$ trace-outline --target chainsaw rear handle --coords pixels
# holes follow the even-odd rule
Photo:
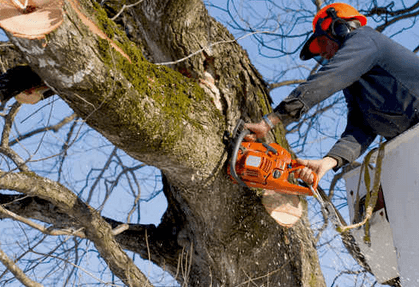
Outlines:
[[[318,190],[317,189],[318,183],[319,180],[317,175],[313,172],[312,172],[314,179],[313,185],[308,187],[303,186],[296,184],[291,183],[287,181],[281,183],[279,192],[280,192],[288,194],[299,195],[312,196],[315,194],[311,191],[314,189]],[[299,164],[294,160],[292,160],[290,165],[286,170],[286,172],[287,176],[292,173],[293,173],[298,170],[300,170],[306,167],[306,166]],[[296,179],[301,177],[296,175],[295,177]]]
[[[240,178],[237,174],[236,171],[236,165],[237,155],[239,150],[241,146],[241,144],[244,139],[244,137],[251,133],[248,129],[245,128],[239,135],[236,140],[234,144],[234,148],[232,152],[231,160],[230,161],[230,171],[231,175],[239,184],[240,185],[244,187],[248,187],[247,186]]]
[[[295,161],[297,160],[292,160],[291,163],[291,169],[289,169],[289,173],[296,172],[294,171],[300,170],[306,167],[305,165],[300,164]],[[313,174],[314,180],[312,186],[312,188],[316,190],[319,182],[319,179],[317,175],[313,170],[312,172],[312,176]],[[300,177],[295,177],[298,178]]]

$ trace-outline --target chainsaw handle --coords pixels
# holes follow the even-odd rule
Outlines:
[[[289,173],[296,172],[294,171],[301,170],[307,166],[298,163],[294,160],[292,160],[291,163],[291,168],[289,169]],[[319,181],[319,179],[317,175],[313,170],[312,173],[314,180],[312,185],[313,189],[315,189],[316,191]],[[298,178],[300,177],[295,177]]]
[[[240,185],[244,187],[248,187],[247,186],[240,178],[237,174],[236,169],[236,165],[237,155],[240,148],[241,144],[243,140],[246,135],[250,134],[250,132],[248,129],[244,129],[239,135],[236,140],[233,151],[231,156],[230,165],[230,172],[232,176],[239,184]]]

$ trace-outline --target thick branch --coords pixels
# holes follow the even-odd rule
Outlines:
[[[50,36],[46,47],[43,41],[18,38],[9,35],[14,43],[25,55],[31,66],[41,78],[69,103],[72,108],[90,125],[101,133],[117,146],[122,148],[129,154],[143,162],[155,165],[171,174],[175,171],[179,182],[191,182],[191,174],[195,180],[207,178],[216,167],[210,165],[219,161],[212,159],[221,157],[223,149],[221,140],[223,131],[217,111],[198,84],[165,67],[157,67],[145,61],[139,50],[132,45],[113,23],[109,21],[99,8],[90,6],[91,1],[82,0],[83,8],[75,1],[67,1],[65,5],[66,16],[62,25]],[[208,151],[204,147],[207,142],[218,143],[218,147]],[[100,24],[108,27],[106,39],[100,29]],[[87,13],[96,9],[99,21]],[[201,158],[203,154],[207,155],[206,159]],[[116,42],[117,37],[122,43]]]
[[[19,65],[27,65],[27,63],[24,58],[21,52],[10,42],[0,42],[0,73],[4,73],[9,69]]]
[[[167,270],[175,274],[177,265],[178,257],[182,249],[177,242],[177,236],[181,229],[182,224],[181,220],[176,221],[180,216],[180,211],[174,211],[170,205],[162,220],[162,223],[157,227],[153,225],[129,224],[129,229],[116,235],[115,238],[122,248],[129,250],[138,254],[144,259],[150,259],[155,263],[161,266],[166,266]],[[63,212],[53,204],[46,200],[40,198],[23,195],[12,195],[0,194],[0,204],[9,211],[25,218],[38,220],[49,225],[57,231],[55,235],[59,235],[60,229],[64,232],[70,233],[77,230],[84,229],[82,224],[75,218],[69,214]],[[117,221],[104,217],[103,220],[109,223],[113,230],[126,223]],[[0,213],[0,218],[10,217]],[[146,234],[148,238],[148,245],[145,239]],[[78,236],[77,233],[72,235]]]
[[[0,172],[0,189],[14,190],[30,196],[35,196],[48,201],[55,205],[62,212],[67,214],[82,226],[88,239],[92,241],[103,258],[107,263],[112,272],[122,280],[127,286],[150,286],[150,284],[145,276],[139,270],[115,240],[110,225],[105,222],[99,213],[83,203],[76,195],[64,187],[57,183],[44,178],[39,177],[34,174],[24,173],[8,173]]]

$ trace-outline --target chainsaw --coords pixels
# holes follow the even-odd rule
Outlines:
[[[225,142],[229,147],[230,153],[230,160],[227,171],[231,179],[236,183],[244,187],[248,187],[259,188],[267,190],[272,190],[278,193],[294,195],[314,196],[320,204],[322,209],[327,217],[331,219],[335,227],[341,227],[346,224],[339,212],[321,188],[318,191],[318,178],[317,174],[313,172],[314,181],[312,185],[305,184],[306,186],[291,183],[289,180],[292,173],[307,167],[294,161],[289,152],[278,144],[275,143],[245,142],[244,138],[252,132],[245,128],[245,124],[243,120],[239,120],[231,136],[226,131],[225,138]],[[298,179],[298,176],[294,175],[294,179]]]
[[[244,127],[244,122],[240,119],[233,132],[231,139],[232,151],[229,164],[227,171],[232,180],[244,187],[249,187],[266,189],[281,193],[297,195],[313,195],[313,190],[317,189],[318,179],[317,175],[313,171],[314,181],[312,187],[306,187],[291,183],[289,180],[290,175],[297,171],[306,167],[298,163],[292,159],[290,153],[278,144],[274,143],[249,142],[245,142],[244,138],[251,132]],[[299,177],[293,176],[297,179]]]

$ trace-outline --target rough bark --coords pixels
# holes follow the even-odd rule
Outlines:
[[[183,274],[175,279],[190,286],[238,286],[246,284],[289,286],[324,286],[309,224],[306,218],[292,228],[282,228],[266,213],[256,192],[233,185],[226,175],[227,153],[222,140],[224,131],[231,130],[238,118],[254,122],[270,110],[270,101],[265,84],[242,50],[225,28],[208,16],[203,3],[197,0],[181,1],[144,1],[117,19],[118,26],[107,18],[114,16],[122,6],[118,1],[106,1],[104,8],[87,0],[66,0],[64,4],[64,20],[60,27],[43,39],[33,40],[9,36],[32,69],[81,117],[93,128],[134,158],[158,168],[163,171],[165,192],[170,204],[159,227],[131,225],[129,229],[115,237],[121,246],[148,258],[148,251],[144,240],[147,235],[152,261],[176,276],[179,262],[183,262]],[[145,280],[134,266],[124,269],[123,264],[132,265],[124,256],[112,235],[111,227],[93,210],[67,191],[58,198],[52,198],[47,186],[43,191],[18,185],[19,177],[26,176],[28,180],[43,181],[34,175],[8,174],[0,179],[1,188],[15,190],[44,200],[32,201],[34,208],[52,204],[50,212],[71,217],[61,222],[84,227],[88,238],[94,242],[101,255],[115,273],[128,285],[136,286]],[[270,139],[286,144],[283,135],[278,130]],[[78,218],[86,215],[99,225],[91,224]],[[181,62],[175,61],[197,51],[201,52]],[[173,63],[167,66],[152,64],[169,61]],[[120,223],[108,220],[113,227]],[[109,253],[114,248],[118,254]],[[212,45],[221,41],[226,43]]]

